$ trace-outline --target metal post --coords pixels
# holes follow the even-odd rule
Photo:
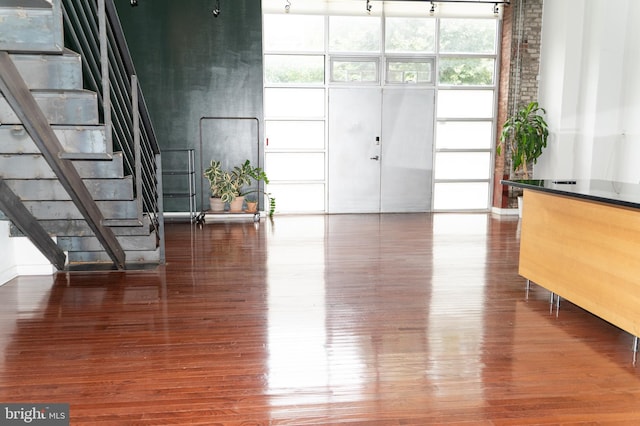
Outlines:
[[[104,116],[105,133],[107,138],[107,146],[112,147],[112,123],[111,112],[110,89],[110,79],[109,68],[108,49],[107,34],[106,15],[105,0],[98,0],[98,16],[99,30],[100,52],[102,87],[103,112]]]
[[[136,75],[131,75],[132,116],[134,143],[134,163],[135,171],[136,199],[138,203],[138,210],[142,215],[143,201],[142,162],[141,158],[140,125],[140,117],[138,103],[138,81]]]

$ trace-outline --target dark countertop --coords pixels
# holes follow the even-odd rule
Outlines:
[[[612,181],[596,180],[503,180],[500,182],[505,185],[555,194],[615,205],[640,209],[640,184],[627,183]]]

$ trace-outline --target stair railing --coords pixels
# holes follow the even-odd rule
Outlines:
[[[138,83],[136,71],[113,0],[62,0],[65,34],[65,44],[72,50],[80,54],[82,58],[84,79],[87,88],[97,93],[100,106],[100,118],[107,128],[108,144],[115,151],[122,152],[124,162],[125,172],[133,176],[135,181],[134,194],[143,212],[150,217],[152,225],[160,238],[161,261],[164,261],[164,229],[163,225],[160,151],[155,133],[142,91]]]

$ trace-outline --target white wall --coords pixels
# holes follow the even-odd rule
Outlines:
[[[16,262],[13,248],[13,244],[9,237],[9,221],[4,220],[0,220],[0,285],[3,284],[17,276]]]
[[[19,275],[50,275],[55,273],[55,269],[51,263],[40,253],[26,237],[9,237],[9,221],[3,220],[0,223],[0,285],[4,284]]]
[[[640,179],[640,168],[635,165],[634,160],[640,158],[640,86],[640,30],[637,25],[640,20],[640,3],[636,0],[552,0],[544,2],[539,93],[540,104],[546,109],[551,135],[549,146],[535,167],[535,178],[551,178],[606,179],[638,183]]]

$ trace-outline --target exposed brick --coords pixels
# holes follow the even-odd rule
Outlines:
[[[504,9],[500,78],[498,102],[498,111],[496,135],[499,142],[501,128],[507,117],[520,107],[532,101],[537,101],[542,21],[543,0],[511,0],[511,4]],[[514,177],[509,159],[509,153],[503,150],[500,158],[496,158],[494,174],[494,189],[493,206],[503,208],[512,206],[514,201],[505,195],[512,192],[504,190],[499,182],[504,176]]]

